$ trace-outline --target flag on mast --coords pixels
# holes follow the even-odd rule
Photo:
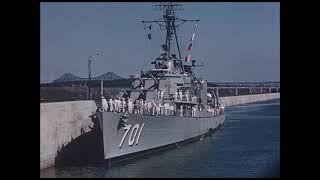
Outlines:
[[[192,45],[192,41],[190,41],[190,43],[187,49],[189,51],[191,51]]]
[[[189,53],[189,55],[185,57],[185,62],[190,62],[191,60],[191,55]]]
[[[192,36],[191,41],[193,41],[195,37],[195,31]]]
[[[191,60],[191,56],[190,51],[191,51],[193,42],[195,38],[195,33],[197,29],[198,25],[196,24],[193,30],[193,33],[188,46],[187,51],[189,51],[189,55],[185,57],[185,62],[191,62],[192,58]]]
[[[197,29],[198,25],[196,24],[193,30],[194,30],[194,31],[190,40],[187,50],[190,51],[191,51],[193,40],[194,42],[195,36],[195,32]]]

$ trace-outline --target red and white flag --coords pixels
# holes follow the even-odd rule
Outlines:
[[[187,51],[189,51],[189,55],[185,57],[185,62],[191,62],[191,57],[190,50],[191,52],[193,42],[195,38],[195,32],[197,29],[198,25],[196,24],[193,30],[194,31],[190,40],[189,44],[187,48]]]
[[[193,40],[194,42],[195,36],[195,32],[197,29],[198,25],[196,24],[193,30],[194,30],[194,31],[190,40],[190,42],[187,49],[189,51],[191,51]]]
[[[190,43],[187,49],[189,51],[191,51],[192,45],[192,41],[190,41]]]
[[[191,62],[191,56],[190,53],[187,57],[186,55],[185,62]]]

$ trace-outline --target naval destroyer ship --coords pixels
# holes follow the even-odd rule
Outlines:
[[[178,145],[194,140],[201,139],[206,135],[211,133],[225,122],[225,117],[224,108],[219,103],[218,98],[215,92],[207,90],[207,80],[201,78],[197,78],[193,71],[196,66],[196,60],[191,59],[190,54],[186,58],[182,58],[178,41],[176,28],[186,22],[194,22],[195,26],[187,51],[190,53],[193,40],[196,32],[199,20],[189,20],[176,17],[175,10],[182,5],[169,2],[155,5],[163,11],[163,17],[157,20],[149,21],[142,21],[151,31],[151,25],[155,24],[159,25],[161,29],[165,30],[165,44],[161,45],[163,51],[150,63],[151,69],[143,71],[133,79],[132,88],[124,89],[115,97],[108,100],[102,98],[102,109],[96,114],[98,118],[103,137],[104,153],[104,157],[109,168],[113,165],[128,159],[171,147],[178,147]],[[179,57],[172,52],[172,41],[176,41],[175,42]],[[151,39],[150,33],[147,38]]]

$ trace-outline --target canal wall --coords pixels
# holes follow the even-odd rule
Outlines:
[[[96,106],[94,101],[67,101],[65,102],[40,103],[40,170],[54,165],[57,152],[60,148],[67,145],[71,140],[76,138],[85,132],[88,132],[92,129],[88,128],[93,126],[93,122],[89,116],[96,111]]]
[[[219,98],[220,100],[220,104],[224,105],[225,106],[231,106],[241,104],[243,104],[255,102],[268,100],[275,99],[279,99],[280,97],[280,93],[270,93],[268,94],[263,94],[249,95],[235,96],[223,97]]]

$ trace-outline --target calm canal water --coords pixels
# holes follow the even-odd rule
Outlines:
[[[198,140],[192,143],[151,156],[135,160],[126,164],[106,170],[104,160],[98,160],[90,163],[84,166],[68,166],[60,168],[50,168],[40,172],[40,177],[180,177],[265,177],[274,176],[274,173],[278,173],[278,169],[280,162],[280,100],[273,100],[264,102],[235,106],[228,109],[229,117],[226,121],[223,127],[214,134],[203,139],[202,141]]]

